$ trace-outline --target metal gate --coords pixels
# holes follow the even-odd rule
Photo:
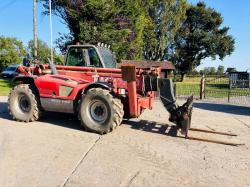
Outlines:
[[[232,88],[232,83],[228,76],[225,76],[221,77],[210,77],[212,78],[206,77],[205,79],[204,98],[207,100],[218,102],[229,103],[243,105],[249,105],[250,107],[250,91],[249,87],[244,87],[241,85],[249,84],[249,80],[238,80],[234,82],[234,86]]]

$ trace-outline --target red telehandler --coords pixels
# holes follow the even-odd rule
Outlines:
[[[149,68],[137,67],[133,64],[124,64],[118,69],[113,53],[105,47],[90,45],[73,45],[68,48],[65,60],[65,66],[56,66],[51,62],[47,65],[37,63],[32,67],[28,67],[20,66],[18,70],[21,76],[14,78],[16,85],[9,94],[8,100],[10,113],[14,120],[25,122],[31,122],[39,119],[43,111],[50,111],[77,114],[81,123],[85,130],[101,134],[105,134],[112,131],[121,124],[124,116],[128,118],[135,118],[140,116],[144,109],[152,109],[154,99],[158,94],[164,106],[170,115],[169,120],[177,125],[186,138],[230,145],[239,145],[232,143],[196,138],[188,136],[188,131],[192,129],[190,127],[193,105],[193,98],[191,95],[181,107],[177,105],[173,90],[173,85],[171,80],[163,77],[161,64],[153,63],[154,65]],[[237,136],[234,134],[196,129],[192,130],[210,133],[232,136]]]
[[[161,67],[154,66],[149,69],[137,68],[133,65],[129,64],[125,65],[118,69],[113,53],[107,48],[93,45],[73,45],[68,48],[65,60],[65,66],[56,66],[50,62],[49,65],[37,64],[33,67],[27,67],[21,66],[18,70],[20,75],[13,80],[18,84],[10,91],[8,103],[11,116],[17,121],[28,122],[38,120],[43,111],[49,111],[69,113],[73,113],[78,115],[82,125],[88,131],[104,134],[113,130],[121,124],[124,116],[129,118],[134,117],[138,117],[144,109],[152,109],[154,100],[157,91],[163,103],[170,114],[170,121],[176,123],[178,127],[184,130],[188,128],[191,119],[192,107],[192,98],[191,96],[183,106],[177,106],[173,91],[171,79],[160,78]]]

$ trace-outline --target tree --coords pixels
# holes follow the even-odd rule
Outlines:
[[[216,68],[214,67],[210,67],[209,70],[209,74],[211,75],[215,75],[216,73]]]
[[[69,34],[62,34],[57,43],[62,51],[66,49],[66,45],[78,42],[96,44],[100,42],[111,44],[113,50],[117,55],[118,59],[163,59],[165,54],[167,44],[171,42],[185,14],[186,6],[186,0],[118,0],[114,1],[106,0],[80,0],[76,1],[52,0],[52,6],[53,14],[59,16],[68,27],[70,32]],[[49,0],[41,0],[45,9],[45,14],[48,14]]]
[[[227,68],[226,72],[228,73],[237,72],[236,68],[230,67],[228,68]]]
[[[49,47],[46,42],[43,41],[38,39],[37,59],[42,63],[46,63],[49,61],[46,59],[50,58],[51,52],[51,51]],[[58,63],[59,64],[63,64],[64,60],[63,61],[63,56],[59,54],[58,55],[54,49],[53,52],[54,62]],[[31,39],[28,43],[28,51],[31,56],[34,56],[34,41],[32,40]]]
[[[24,47],[22,42],[15,38],[0,36],[0,70],[1,70],[11,64],[19,64],[24,56],[26,52],[25,47]]]
[[[205,74],[204,70],[200,70],[199,73],[201,75],[205,75]]]
[[[221,27],[223,20],[222,16],[212,8],[207,8],[204,2],[199,2],[196,6],[190,5],[186,12],[186,18],[177,32],[174,41],[173,45],[171,47],[173,51],[167,58],[173,61],[176,67],[181,73],[183,78],[186,73],[200,65],[202,60],[209,57],[215,60],[217,56],[221,60],[223,60],[225,56],[230,55],[234,50],[234,44],[235,42],[232,36],[228,35],[229,27]]]
[[[197,76],[200,74],[196,69],[194,69],[190,72],[188,72],[188,75]]]
[[[145,40],[144,50],[145,58],[152,60],[165,60],[166,53],[170,53],[172,52],[170,48],[171,44],[172,44],[177,31],[185,18],[185,14],[187,6],[186,0],[165,0],[163,1],[153,1],[154,3],[150,8],[148,12],[151,20],[153,21],[153,24],[145,29],[145,36],[144,40]]]
[[[60,54],[57,54],[57,52],[54,56],[54,63],[57,65],[64,65],[64,56]]]
[[[201,71],[203,75],[215,75],[216,73],[216,68],[214,67],[206,67],[202,70]]]
[[[219,65],[217,69],[217,74],[219,75],[223,75],[225,72],[225,67],[221,65]]]

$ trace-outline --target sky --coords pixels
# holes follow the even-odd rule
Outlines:
[[[206,4],[210,7],[214,8],[216,11],[220,12],[224,20],[223,26],[229,26],[230,28],[229,34],[233,36],[236,42],[235,46],[235,50],[231,56],[226,57],[223,61],[217,60],[213,61],[210,59],[205,59],[202,64],[198,69],[202,69],[205,67],[217,67],[218,65],[222,65],[226,67],[236,67],[238,71],[246,71],[250,66],[250,33],[249,35],[250,27],[250,0],[205,0]],[[28,41],[32,39],[33,35],[33,0],[0,0],[0,35],[12,37],[15,37],[23,41],[24,44],[27,45]],[[37,11],[37,23],[38,37],[49,44],[50,42],[49,17],[42,14],[43,8],[40,3],[38,4]],[[53,16],[53,40],[59,37],[59,33],[68,33],[68,29],[57,16]],[[196,4],[200,0],[188,0],[191,4]]]
[[[22,40],[25,45],[33,38],[33,0],[0,0],[0,35],[14,37],[18,39]],[[39,2],[37,5],[37,26],[38,38],[50,44],[49,16],[43,15],[42,13],[44,10],[41,4]],[[52,17],[53,23],[53,40],[59,37],[59,33],[69,33],[67,28],[58,17],[54,16]]]
[[[235,40],[235,50],[231,56],[226,57],[223,61],[217,60],[213,61],[210,59],[205,59],[202,65],[197,69],[201,69],[211,66],[216,67],[219,65],[223,65],[226,67],[236,67],[238,71],[245,71],[250,68],[250,46],[249,48],[250,40],[250,33],[249,35],[250,27],[250,0],[205,0],[206,4],[210,7],[221,13],[221,14],[224,19],[223,25],[230,27],[229,34],[232,35]],[[196,4],[200,0],[189,0],[192,4]]]

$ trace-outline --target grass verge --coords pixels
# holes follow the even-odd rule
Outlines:
[[[223,80],[220,84],[219,82],[214,83],[210,83],[206,85],[205,89],[206,97],[219,98],[226,98],[230,96],[233,97],[246,96],[250,96],[250,89],[231,89],[231,91],[228,87],[228,84],[224,81]],[[199,81],[196,81],[192,82],[176,82],[176,90],[177,96],[182,96],[189,95],[193,94],[193,95],[198,97],[200,94],[200,83]]]
[[[9,93],[12,87],[9,81],[1,79],[0,80],[0,96],[7,96]]]

